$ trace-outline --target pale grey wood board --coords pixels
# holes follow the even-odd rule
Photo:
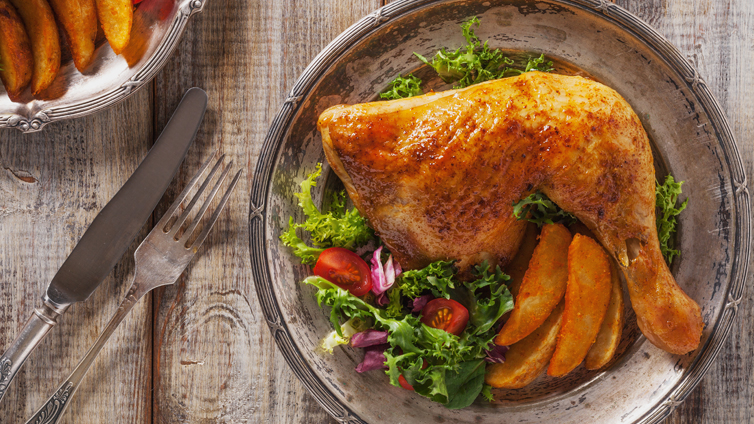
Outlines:
[[[69,423],[243,423],[312,423],[335,422],[316,404],[285,364],[263,320],[249,272],[247,232],[248,194],[253,171],[268,125],[301,71],[327,43],[356,20],[380,6],[379,0],[248,1],[241,7],[232,0],[210,0],[203,13],[193,18],[177,51],[149,89],[142,90],[127,101],[92,117],[50,125],[44,132],[28,136],[8,130],[0,132],[0,343],[7,346],[36,305],[44,288],[95,215],[134,170],[188,88],[200,85],[210,97],[208,114],[177,180],[156,213],[160,214],[212,149],[218,148],[246,170],[231,202],[197,259],[177,285],[158,292],[138,306],[99,357],[63,421]],[[725,109],[751,176],[754,129],[754,3],[746,0],[618,0],[618,4],[646,20],[690,58]],[[74,306],[21,372],[0,408],[0,422],[22,422],[46,398],[81,357],[117,307],[127,287],[123,282],[132,275],[134,245],[102,287],[87,302]],[[754,421],[754,344],[752,335],[753,293],[747,289],[734,330],[714,366],[686,402],[671,415],[667,423],[745,423]]]

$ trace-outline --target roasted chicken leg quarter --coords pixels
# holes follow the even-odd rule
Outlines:
[[[514,219],[511,205],[538,189],[565,210],[572,213],[592,230],[603,246],[621,265],[641,330],[652,343],[669,352],[681,354],[697,349],[703,326],[699,306],[678,287],[661,254],[655,226],[655,177],[649,141],[640,121],[627,102],[611,88],[581,77],[534,72],[464,88],[393,101],[334,106],[321,114],[318,123],[327,160],[344,183],[356,207],[367,219],[404,268],[420,268],[436,260],[456,260],[462,273],[485,259],[504,266],[518,250],[526,222]]]

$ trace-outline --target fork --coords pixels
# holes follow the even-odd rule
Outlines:
[[[182,235],[178,233],[193,208],[221,166],[226,155],[220,157],[195,195],[177,219],[173,220],[181,204],[217,155],[217,150],[207,160],[134,253],[135,261],[135,271],[131,287],[116,313],[86,355],[52,397],[28,420],[26,424],[55,424],[61,419],[72,398],[95,359],[109,338],[140,299],[155,288],[173,284],[183,272],[195,255],[224,208],[231,193],[238,181],[242,171],[237,172],[208,222],[196,238],[192,237],[197,227],[228,174],[232,164],[232,160],[224,167],[223,171],[196,215]]]

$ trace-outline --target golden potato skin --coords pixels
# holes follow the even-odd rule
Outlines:
[[[594,370],[602,368],[611,360],[615,353],[620,342],[625,319],[624,306],[623,290],[619,275],[619,270],[613,261],[611,261],[611,292],[609,304],[599,332],[593,345],[589,350],[585,359],[585,367],[590,370]]]
[[[129,43],[133,19],[133,5],[132,0],[96,0],[97,13],[107,39],[111,47],[116,54],[120,54]]]
[[[506,361],[501,364],[492,364],[487,367],[485,377],[485,382],[493,387],[500,388],[515,389],[524,387],[536,379],[546,368],[555,348],[559,331],[561,327],[565,302],[561,301],[542,325],[522,340],[512,345],[506,354]]]
[[[505,268],[505,272],[509,275],[510,279],[507,284],[510,292],[514,299],[518,296],[519,290],[524,278],[533,254],[538,242],[539,234],[539,230],[536,224],[530,222],[527,225],[520,247],[518,251],[511,261]]]
[[[34,61],[31,85],[32,94],[36,96],[40,94],[52,84],[59,70],[61,53],[57,25],[51,7],[46,0],[11,0],[22,19],[30,39]]]
[[[33,58],[30,41],[20,17],[13,6],[6,0],[0,0],[0,69],[0,77],[11,100],[16,101],[23,91],[30,83],[33,70]]]
[[[98,32],[98,21],[95,0],[79,0],[79,6],[81,10],[82,16],[83,21],[87,23],[87,29],[89,36],[94,40],[96,40]]]
[[[576,234],[568,250],[568,280],[565,298],[565,307],[562,326],[559,334],[556,348],[548,368],[548,375],[555,377],[563,376],[573,370],[583,361],[596,338],[607,310],[611,294],[611,271],[608,256],[597,242],[589,237]]]
[[[568,265],[569,247],[572,238],[570,231],[560,224],[546,224],[542,228],[538,244],[535,248],[514,304],[514,308],[510,316],[495,339],[495,343],[502,346],[511,345],[526,337],[542,324],[560,302],[565,294],[568,280]]]
[[[455,259],[462,272],[486,259],[493,265],[506,266],[517,252],[526,224],[512,217],[512,204],[538,190],[585,224],[624,271],[641,330],[651,342],[672,353],[684,354],[699,346],[703,324],[699,306],[678,287],[661,255],[655,221],[655,175],[650,142],[638,117],[629,104],[614,90],[586,78],[530,71],[519,76],[486,82],[461,89],[436,92],[404,99],[330,107],[319,116],[318,124],[327,160],[343,182],[357,209],[366,217],[397,260],[407,269],[421,268],[434,261]],[[629,258],[627,245],[638,242],[638,257]]]
[[[94,53],[96,32],[92,35],[92,27],[96,30],[96,16],[93,9],[85,4],[92,0],[50,0],[50,3],[63,27],[73,56],[74,63],[77,69],[82,72],[91,64]]]

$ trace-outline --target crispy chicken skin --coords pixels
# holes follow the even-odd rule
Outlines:
[[[655,177],[649,140],[636,114],[621,96],[606,86],[581,77],[532,72],[516,77],[493,81],[465,88],[398,100],[328,108],[317,121],[327,160],[345,185],[351,199],[405,269],[418,268],[438,259],[454,259],[462,272],[485,259],[503,266],[516,254],[527,222],[514,219],[511,205],[539,189],[563,209],[574,214],[593,231],[604,247],[622,265],[640,328],[650,341],[666,351],[681,354],[694,350],[699,343],[703,326],[698,305],[677,286],[660,252],[655,225]]]

